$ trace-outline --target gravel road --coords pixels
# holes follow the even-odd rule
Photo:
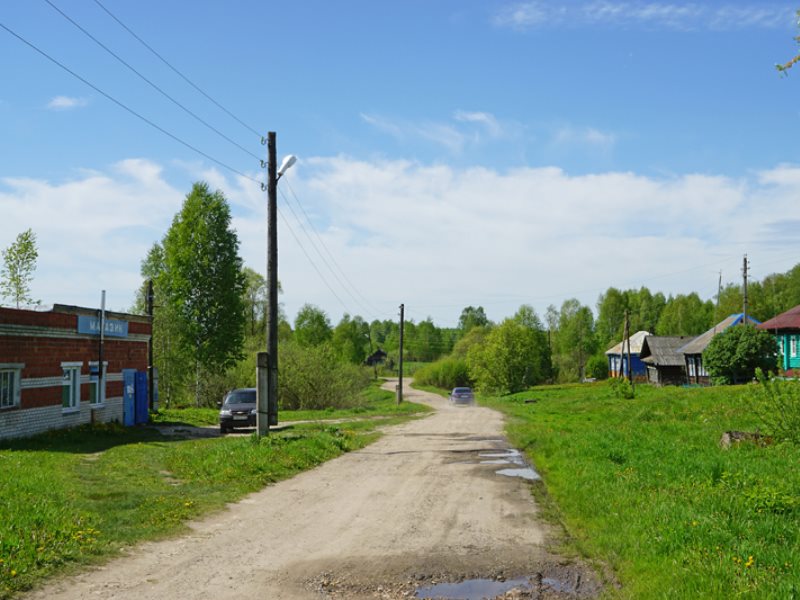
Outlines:
[[[291,479],[268,487],[215,514],[191,524],[191,532],[183,537],[139,545],[124,556],[83,574],[60,579],[24,596],[29,599],[68,600],[111,598],[136,600],[241,599],[392,599],[441,594],[423,591],[436,584],[481,578],[499,581],[523,577],[528,584],[497,596],[504,598],[589,598],[598,592],[597,578],[586,568],[547,551],[554,534],[537,516],[537,508],[526,480],[495,474],[501,466],[481,463],[481,453],[495,453],[509,447],[502,436],[502,415],[482,407],[452,406],[436,395],[407,388],[404,398],[434,406],[438,410],[429,416],[386,429],[383,439],[359,451],[350,453]]]

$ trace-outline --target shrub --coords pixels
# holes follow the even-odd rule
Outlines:
[[[285,410],[296,410],[338,408],[347,408],[359,405],[364,397],[360,393],[369,383],[371,379],[368,368],[340,362],[328,343],[310,347],[303,347],[294,342],[288,342],[280,345],[279,368],[279,407]]]
[[[765,432],[777,439],[787,441],[796,444],[800,444],[800,383],[796,380],[779,380],[771,378],[758,368],[756,374],[759,384],[752,387],[750,394],[754,410],[764,428]]]
[[[589,358],[586,365],[586,376],[599,380],[605,380],[608,376],[608,360],[605,354],[598,354]]]
[[[634,399],[634,390],[631,384],[627,378],[610,378],[608,383],[614,395],[619,398],[624,399]]]
[[[454,358],[445,358],[418,368],[414,376],[415,382],[424,385],[429,385],[444,389],[451,389],[455,387],[471,386],[472,382],[469,376],[469,370],[465,360]]]
[[[714,382],[722,384],[741,383],[753,379],[757,368],[766,371],[775,370],[777,363],[777,348],[774,337],[769,333],[750,326],[740,325],[729,328],[713,338],[703,353],[703,363],[707,372]]]

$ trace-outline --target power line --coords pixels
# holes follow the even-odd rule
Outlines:
[[[50,0],[44,0],[47,4],[73,25],[79,30],[122,64],[166,98],[207,128],[215,133],[245,153],[260,161],[260,157],[235,141],[203,119],[169,94],[104,44],[78,23],[58,7]]]
[[[169,62],[117,17],[112,13],[98,0],[94,0],[97,5],[103,10],[132,36],[174,72],[197,91],[245,128],[260,137],[263,135],[260,132],[243,121],[208,94]]]
[[[319,234],[308,215],[304,209],[302,204],[288,181],[286,183],[296,203],[302,212],[307,222],[322,246],[339,272],[350,287],[364,302],[363,304],[354,298],[355,302],[374,314],[379,312],[359,291],[349,279]]]
[[[375,313],[361,303],[350,291],[344,284],[325,257],[321,252],[306,228],[289,202],[285,194],[280,190],[281,195],[286,205],[292,213],[296,221],[310,242],[316,252],[330,272],[345,292],[350,296],[353,301],[367,311],[368,314],[375,317]],[[302,207],[298,201],[298,206]]]
[[[0,23],[0,27],[65,71],[91,88],[121,108],[143,121],[155,129],[191,150],[213,162],[227,170],[253,182],[261,184],[262,182],[220,161],[173,134],[142,115],[93,84],[86,79],[75,72],[2,23]]]
[[[342,305],[347,313],[352,313],[349,308],[330,285],[306,250],[302,243],[297,236],[282,211],[278,210],[278,212],[298,245],[324,284],[333,295]]]

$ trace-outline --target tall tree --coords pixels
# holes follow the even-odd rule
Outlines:
[[[704,332],[714,325],[713,319],[714,305],[712,301],[703,302],[697,293],[693,292],[687,295],[670,296],[667,300],[658,322],[655,333],[665,336],[696,335]]]
[[[178,332],[181,345],[192,352],[195,362],[196,385],[195,398],[199,404],[201,371],[225,370],[241,358],[245,325],[243,295],[245,288],[245,277],[242,271],[242,261],[238,254],[239,242],[236,233],[231,227],[230,209],[222,191],[210,192],[207,183],[197,182],[186,197],[182,209],[176,216],[163,241],[164,270],[159,280],[167,303],[180,323]]]
[[[36,236],[30,228],[17,236],[15,241],[7,248],[3,250],[3,268],[0,272],[0,291],[3,296],[11,300],[18,309],[23,305],[38,304],[32,299],[30,286],[36,266],[38,255]]]
[[[359,316],[351,317],[346,313],[333,330],[331,342],[334,353],[340,360],[354,364],[361,364],[366,358],[370,351],[370,342],[369,325]]]
[[[478,326],[486,326],[489,322],[482,305],[477,307],[468,306],[463,309],[459,318],[459,328],[463,334],[467,333],[471,328]]]
[[[585,366],[590,356],[594,354],[597,348],[597,341],[594,329],[594,319],[590,308],[582,305],[575,299],[569,299],[563,303],[559,314],[558,357],[560,376],[565,379],[576,380],[582,380],[585,375]]]
[[[298,312],[295,321],[295,327],[294,336],[299,345],[306,347],[317,346],[329,341],[332,337],[332,330],[329,318],[323,310],[311,304],[304,304]]]
[[[542,382],[547,377],[547,373],[543,372],[542,365],[546,363],[547,344],[542,331],[523,324],[523,319],[509,318],[488,333],[483,344],[472,346],[468,352],[467,359],[471,376],[476,382],[476,386],[482,390],[515,393]]]

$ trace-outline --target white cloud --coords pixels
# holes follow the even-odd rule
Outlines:
[[[611,27],[654,27],[681,30],[736,30],[756,28],[772,28],[790,26],[793,21],[794,10],[789,4],[769,3],[753,3],[749,5],[732,4],[715,6],[705,3],[645,2],[610,0],[598,0],[590,2],[546,2],[541,0],[506,5],[492,19],[495,25],[520,30],[547,27],[573,27],[605,25]]]
[[[63,96],[56,96],[47,104],[47,108],[51,110],[67,110],[84,107],[88,105],[88,100],[84,98],[79,98]]]
[[[612,133],[607,133],[591,127],[580,129],[570,126],[565,126],[558,129],[553,136],[553,144],[560,146],[581,146],[598,149],[606,152],[611,150],[614,146],[616,142],[616,136]]]
[[[403,160],[366,161],[341,156],[304,159],[280,182],[279,274],[284,290],[281,301],[291,319],[304,302],[318,304],[336,321],[344,311],[370,318],[394,318],[398,304],[405,303],[409,318],[419,320],[431,315],[439,325],[455,324],[464,305],[483,305],[493,320],[512,314],[523,303],[531,303],[539,312],[572,296],[591,306],[606,287],[648,287],[668,293],[698,292],[707,299],[715,293],[719,268],[728,280],[737,277],[742,254],[749,253],[755,279],[794,266],[799,247],[791,228],[800,221],[800,166],[783,165],[736,179],[707,173],[655,178],[628,172],[604,172],[575,176],[555,167],[496,170],[479,167],[462,169]],[[0,208],[5,216],[0,232],[0,247],[7,247],[18,233],[30,227],[38,234],[40,254],[32,292],[47,304],[58,302],[97,306],[100,289],[108,290],[110,308],[127,308],[140,281],[139,266],[150,245],[165,234],[192,181],[203,175],[229,198],[245,264],[263,273],[266,253],[266,198],[255,183],[185,166],[180,169],[188,183],[175,187],[167,183],[162,166],[143,159],[128,159],[99,172],[85,172],[73,180],[58,183],[11,177],[0,181]],[[309,262],[307,254],[344,303],[336,299]],[[346,277],[331,275],[329,251]],[[307,213],[328,250],[324,250],[302,214]],[[350,294],[341,287],[346,278],[359,292]],[[369,308],[352,296],[367,296]],[[295,193],[304,208],[295,206]]]
[[[491,137],[501,137],[504,133],[503,128],[494,115],[486,112],[472,112],[459,110],[454,113],[455,120],[468,123],[476,123],[482,126]]]
[[[452,116],[452,121],[430,121],[415,122],[404,119],[391,119],[376,115],[361,113],[362,120],[377,130],[388,135],[401,142],[425,140],[444,148],[453,154],[460,154],[468,144],[479,144],[486,139],[498,139],[506,136],[505,128],[493,114],[487,112],[456,110]]]

